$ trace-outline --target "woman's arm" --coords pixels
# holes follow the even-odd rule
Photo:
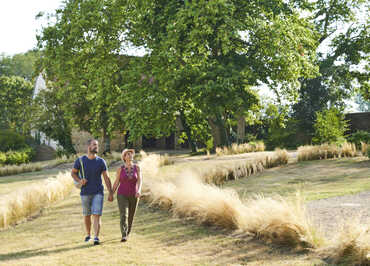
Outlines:
[[[137,177],[138,181],[137,179],[138,185],[138,192],[136,193],[136,197],[140,197],[141,196],[141,192],[143,179],[140,167],[137,164],[136,168],[137,166]]]
[[[112,191],[113,189],[113,194],[115,193],[120,183],[120,179],[121,167],[117,169],[116,174],[116,179],[114,183],[113,187]]]

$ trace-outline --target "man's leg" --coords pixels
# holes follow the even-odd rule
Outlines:
[[[93,226],[95,235],[94,240],[94,245],[98,245],[100,244],[99,237],[98,239],[101,225],[100,220],[101,214],[102,216],[103,204],[104,196],[101,194],[95,194],[93,197],[91,206],[93,219]]]
[[[88,236],[90,236],[91,228],[91,215],[86,215],[88,216],[84,216],[85,227],[87,235]]]
[[[98,215],[92,215],[93,217],[93,225],[94,233],[95,235],[93,236],[98,237],[99,235],[101,223],[100,225],[100,217],[102,216]]]
[[[84,219],[85,228],[87,235],[85,239],[86,242],[90,240],[91,224],[91,207],[92,199],[91,195],[81,195],[82,206]]]

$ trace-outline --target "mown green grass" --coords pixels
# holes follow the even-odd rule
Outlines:
[[[331,160],[309,161],[291,164],[281,167],[266,170],[256,175],[234,181],[228,182],[223,186],[235,189],[239,194],[243,198],[251,197],[255,194],[274,195],[278,194],[285,197],[293,196],[298,190],[302,192],[307,201],[361,192],[370,190],[370,184],[369,180],[370,174],[370,161],[364,157],[359,157],[355,158],[348,158]]]

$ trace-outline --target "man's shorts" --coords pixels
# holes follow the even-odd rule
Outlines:
[[[102,215],[103,203],[104,196],[101,194],[94,194],[90,195],[81,195],[81,197],[83,213],[84,216],[95,215]]]

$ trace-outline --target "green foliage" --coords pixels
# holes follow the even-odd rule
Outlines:
[[[58,107],[64,112],[64,118],[73,126],[91,133],[95,136],[103,136],[106,141],[116,130],[123,130],[122,118],[124,109],[121,101],[122,93],[118,86],[122,81],[122,75],[121,71],[126,63],[126,57],[118,55],[122,47],[121,40],[125,28],[118,28],[117,20],[122,18],[119,13],[120,9],[112,8],[116,1],[102,1],[98,0],[88,1],[64,1],[64,6],[57,10],[54,24],[44,28],[38,39],[38,43],[43,55],[38,63],[38,69],[45,71],[45,77],[48,83],[52,82],[53,94],[60,102]]]
[[[368,145],[367,148],[367,156],[370,160],[370,145]]]
[[[315,131],[315,135],[313,139],[313,143],[341,143],[345,142],[345,133],[348,128],[348,122],[344,118],[344,114],[339,111],[339,110],[335,108],[331,108],[331,109],[316,113],[317,118],[314,125]]]
[[[19,150],[27,147],[26,141],[26,137],[21,135],[18,133],[12,130],[0,130],[0,151],[7,152],[5,151],[12,150]]]
[[[4,165],[6,162],[6,154],[2,152],[0,152],[0,166]]]
[[[273,6],[266,2],[256,1],[217,1],[129,1],[121,7],[126,16],[127,40],[137,46],[148,48],[151,52],[145,58],[151,65],[150,73],[155,77],[157,86],[145,88],[148,95],[161,94],[172,114],[174,110],[193,108],[198,109],[199,118],[204,119],[209,125],[216,145],[226,145],[229,141],[229,120],[253,108],[258,102],[257,94],[251,88],[264,82],[268,83],[282,94],[294,95],[298,78],[304,76],[313,76],[315,72],[312,53],[315,43],[311,26],[303,19],[299,18],[298,12],[291,6],[283,1],[276,1]],[[152,111],[159,115],[163,112],[162,105],[152,105]],[[298,49],[304,49],[308,56],[302,56]],[[135,99],[141,99],[140,90],[132,91],[140,96]],[[196,124],[188,122],[194,132]],[[137,79],[133,84],[138,84]]]
[[[0,55],[0,76],[18,76],[23,78],[29,81],[33,80],[33,79],[38,73],[35,72],[35,63],[39,55],[39,51],[29,51],[25,53],[16,54],[11,56]]]
[[[348,135],[348,140],[353,143],[355,143],[357,147],[360,147],[362,142],[369,144],[370,144],[370,132],[364,131],[365,130],[360,130],[353,133],[349,136]]]
[[[32,100],[33,90],[33,84],[20,77],[12,76],[9,77],[5,76],[0,76],[0,129],[9,128],[25,134],[29,132],[29,123],[31,114],[30,109]]]
[[[306,78],[300,80],[301,84],[299,91],[299,102],[293,105],[293,117],[298,120],[299,130],[304,132],[308,135],[314,135],[314,125],[316,118],[316,113],[327,109],[330,104],[340,108],[345,106],[344,100],[350,98],[358,88],[362,92],[363,96],[369,98],[369,60],[370,44],[369,23],[369,19],[357,20],[357,16],[362,13],[365,18],[366,2],[361,0],[337,1],[317,0],[319,1],[311,1],[311,15],[310,19],[315,26],[319,43],[328,46],[327,52],[323,53],[321,49],[317,51],[317,57],[320,75],[314,78]]]
[[[61,99],[56,89],[51,86],[51,83],[49,83],[49,88],[45,90],[40,91],[34,100],[33,111],[33,124],[34,128],[44,133],[48,137],[54,140],[58,141],[59,145],[61,145],[64,155],[76,154],[76,152],[73,146],[71,137],[72,133],[71,123],[67,118],[66,112],[64,111],[63,106],[65,101]]]
[[[28,147],[21,150],[13,151],[11,150],[4,153],[5,152],[0,152],[0,165],[4,164],[8,165],[12,165],[16,164],[17,165],[27,163],[29,163],[32,159],[35,154],[35,153],[32,149]]]

